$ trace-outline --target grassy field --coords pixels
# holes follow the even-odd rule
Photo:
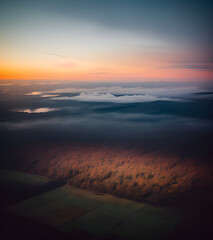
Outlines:
[[[3,181],[8,183],[9,182],[17,183],[21,183],[33,186],[38,186],[42,185],[51,181],[50,179],[43,176],[40,176],[26,173],[22,172],[20,172],[13,170],[1,170],[0,173],[0,181],[3,182]]]
[[[80,189],[79,189],[67,185],[54,189],[16,203],[4,208],[3,211],[8,213],[17,215],[23,217],[36,224],[41,224],[73,237],[73,231],[87,232],[91,236],[96,236],[109,238],[115,236],[125,239],[165,239],[178,225],[181,221],[181,215],[177,214],[176,209],[162,208],[112,196],[107,194],[103,195],[99,195]],[[27,184],[35,186],[38,188],[42,185],[47,183],[51,180],[37,176],[14,171],[4,170],[0,172],[1,183],[7,185],[9,182]]]

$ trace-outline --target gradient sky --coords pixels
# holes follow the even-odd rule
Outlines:
[[[201,81],[212,80],[212,50],[211,46],[212,40],[212,6],[211,1],[183,0],[174,1],[170,0],[97,0],[36,0],[6,0],[0,2],[0,79],[49,79],[89,81],[130,81],[197,80]]]

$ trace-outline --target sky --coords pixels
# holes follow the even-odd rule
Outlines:
[[[36,79],[88,81],[121,81],[125,82],[142,81],[212,81],[213,57],[211,45],[212,41],[212,6],[211,1],[203,0],[177,0],[163,0],[159,1],[153,0],[74,0],[39,0],[35,1],[29,0],[0,0],[0,79]]]

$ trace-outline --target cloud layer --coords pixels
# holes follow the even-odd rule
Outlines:
[[[140,94],[144,95],[144,94],[153,96],[164,97],[168,97],[177,96],[194,93],[198,91],[197,87],[168,87],[129,87],[113,86],[109,86],[111,87],[106,87],[86,88],[68,88],[58,89],[51,91],[47,92],[50,93],[58,94],[71,93],[109,93],[117,95],[122,94],[120,95],[136,94]],[[39,93],[42,94],[42,92]]]
[[[87,102],[101,102],[124,103],[136,103],[143,102],[166,101],[177,101],[186,100],[186,97],[190,95],[192,97],[193,94],[202,90],[198,87],[186,86],[165,86],[161,87],[157,85],[155,86],[138,86],[132,87],[112,86],[90,87],[84,88],[86,87],[75,88],[73,87],[61,88],[53,90],[27,93],[27,95],[38,95],[41,97],[48,97],[54,100],[71,100]]]
[[[34,109],[13,109],[12,111],[17,112],[30,113],[28,114],[35,113],[44,113],[53,111],[57,111],[60,109],[56,108],[38,108]]]
[[[144,102],[163,101],[179,101],[179,99],[175,99],[164,97],[158,97],[147,95],[130,95],[116,96],[110,93],[81,93],[80,95],[71,97],[56,97],[51,99],[56,100],[72,100],[88,102],[103,102],[122,103],[131,103]]]

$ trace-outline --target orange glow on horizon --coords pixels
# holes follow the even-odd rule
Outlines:
[[[44,79],[48,80],[52,79],[61,80],[77,80],[81,81],[104,80],[131,80],[156,79],[156,81],[159,79],[170,79],[172,82],[172,79],[189,80],[199,80],[197,79],[211,80],[212,76],[211,71],[203,70],[186,69],[160,68],[145,64],[143,67],[137,66],[132,66],[123,64],[101,63],[90,63],[84,62],[79,64],[79,61],[53,61],[49,63],[36,64],[32,66],[29,62],[15,63],[0,63],[0,80],[6,80],[15,79],[19,80],[23,79],[24,80],[32,79],[37,80]]]

